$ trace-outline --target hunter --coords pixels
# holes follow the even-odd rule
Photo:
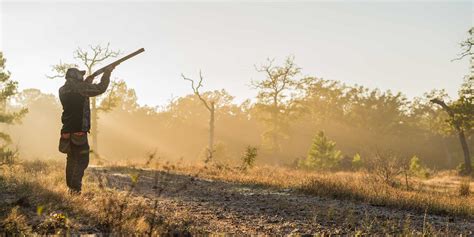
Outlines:
[[[90,109],[89,98],[100,95],[106,91],[109,85],[111,73],[115,66],[114,65],[106,67],[99,83],[93,84],[94,76],[89,76],[84,80],[85,71],[79,70],[76,68],[69,68],[66,73],[65,77],[66,81],[64,85],[59,89],[59,96],[63,109],[61,118],[62,122],[61,137],[60,136],[59,150],[63,153],[67,154],[66,175],[66,182],[70,193],[75,194],[80,194],[84,172],[89,163],[89,157],[90,149],[87,136],[91,126],[90,117]]]

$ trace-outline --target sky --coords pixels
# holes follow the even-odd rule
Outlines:
[[[173,98],[192,93],[189,83],[180,77],[183,72],[187,77],[197,78],[200,69],[204,77],[204,91],[225,88],[239,102],[256,95],[256,91],[250,87],[250,81],[265,79],[265,74],[256,72],[255,66],[264,63],[267,58],[273,58],[280,63],[288,56],[294,56],[296,64],[303,69],[301,76],[315,76],[385,90],[400,91],[411,98],[435,88],[445,88],[453,98],[468,71],[468,60],[452,61],[460,51],[459,43],[467,37],[467,32],[473,25],[473,1],[447,1],[443,2],[417,1],[389,1],[276,2],[236,1],[215,2],[96,1],[0,1],[0,48],[7,60],[7,68],[12,74],[12,79],[18,81],[20,89],[37,88],[44,92],[57,94],[58,88],[64,83],[63,79],[47,79],[45,75],[51,74],[51,66],[60,62],[74,62],[73,51],[79,47],[86,48],[90,45],[110,43],[111,48],[128,53],[143,47],[146,52],[118,66],[112,77],[125,80],[130,87],[136,90],[140,105],[163,106]]]

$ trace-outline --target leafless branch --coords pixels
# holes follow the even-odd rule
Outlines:
[[[68,68],[78,67],[78,65],[76,64],[67,63],[63,63],[61,60],[58,65],[51,65],[52,71],[56,73],[55,75],[47,75],[45,76],[49,79],[64,78]]]
[[[450,61],[453,61],[460,60],[467,56],[471,56],[474,55],[474,52],[472,52],[472,48],[474,44],[474,27],[467,32],[470,34],[470,37],[464,41],[460,43],[462,50],[458,57]]]
[[[90,55],[88,51],[83,50],[82,48],[78,48],[74,53],[74,58],[80,60],[87,68],[90,74],[92,71],[93,67],[105,60],[109,58],[113,58],[118,56],[122,52],[118,51],[114,51],[110,49],[110,43],[108,43],[105,47],[98,45],[95,46],[89,45],[90,53],[93,55]]]
[[[191,82],[191,86],[194,93],[202,102],[209,111],[212,111],[214,106],[212,105],[213,103],[211,102],[211,105],[202,97],[199,91],[199,89],[203,86],[202,84],[203,78],[202,73],[200,70],[199,75],[200,78],[198,83],[196,87],[195,85],[195,81],[193,79],[189,78],[188,78],[183,74],[181,74],[181,75],[183,79]]]

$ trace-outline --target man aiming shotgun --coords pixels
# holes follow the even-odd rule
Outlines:
[[[80,193],[81,189],[84,172],[89,163],[89,157],[90,149],[87,136],[91,126],[90,121],[90,107],[89,98],[103,94],[109,86],[111,73],[117,65],[140,53],[144,52],[143,48],[118,60],[98,70],[89,76],[84,80],[85,71],[74,68],[69,68],[65,74],[66,82],[59,90],[59,96],[63,109],[61,120],[63,125],[61,131],[61,135],[59,145],[60,152],[67,154],[66,175],[66,182],[70,193]],[[93,84],[94,77],[103,74],[99,83]]]

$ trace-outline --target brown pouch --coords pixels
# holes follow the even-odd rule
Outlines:
[[[69,134],[62,134],[59,141],[59,151],[66,154],[70,152],[71,148],[70,140],[71,141]]]
[[[71,135],[71,139],[70,139],[73,144],[77,146],[81,146],[87,144],[87,133],[83,132],[78,132],[76,133],[72,133]]]

